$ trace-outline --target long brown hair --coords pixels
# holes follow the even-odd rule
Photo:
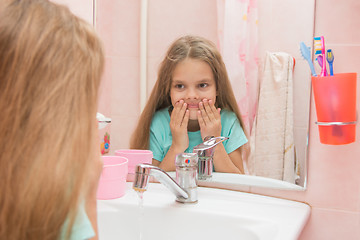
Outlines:
[[[216,84],[217,93],[216,106],[222,109],[227,109],[235,113],[243,129],[244,129],[244,126],[228,76],[225,65],[219,52],[214,44],[210,41],[202,37],[187,35],[176,40],[169,48],[160,66],[158,73],[158,77],[147,103],[139,119],[138,124],[132,136],[130,144],[130,148],[139,149],[148,149],[149,145],[150,131],[151,120],[155,112],[160,109],[171,106],[170,90],[173,72],[178,63],[187,58],[199,59],[209,64],[212,70]]]
[[[0,134],[0,239],[16,240],[21,239],[59,239],[60,233],[66,219],[70,219],[71,227],[79,205],[84,199],[88,179],[94,166],[95,158],[92,154],[93,141],[97,134],[95,123],[98,89],[104,63],[104,56],[101,42],[90,25],[72,14],[67,8],[44,0],[4,0],[0,5]]]

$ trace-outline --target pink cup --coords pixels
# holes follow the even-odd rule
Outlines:
[[[125,149],[124,149],[120,149],[122,150],[116,150],[115,153],[116,156],[121,156],[126,158],[129,160],[128,167],[128,173],[130,174],[134,174],[135,172],[135,166],[138,164],[144,163],[148,163],[151,164],[152,162],[153,155],[152,151],[148,150]]]
[[[126,181],[128,170],[128,159],[124,157],[118,156],[102,156],[103,162],[103,168],[98,187],[97,192],[97,199],[103,199],[101,200],[109,199],[113,199],[121,197],[125,194],[126,186]]]

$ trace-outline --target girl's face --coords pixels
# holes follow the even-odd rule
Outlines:
[[[197,112],[199,109],[199,104],[203,99],[212,100],[215,104],[217,92],[215,80],[212,71],[210,67],[206,62],[196,59],[188,58],[178,63],[174,70],[172,77],[172,81],[170,91],[170,96],[173,107],[177,101],[183,100],[189,106],[187,106],[190,111],[190,120],[197,120]]]

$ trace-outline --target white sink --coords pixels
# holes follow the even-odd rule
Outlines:
[[[248,240],[284,240],[297,239],[310,214],[310,207],[303,203],[246,193],[217,189],[198,187],[198,204],[183,204],[175,201],[175,196],[164,186],[158,183],[151,183],[144,195],[142,204],[137,194],[132,188],[132,183],[128,182],[125,196],[112,200],[98,200],[98,223],[100,240],[111,240],[115,239],[134,240],[189,240],[193,239],[220,240],[231,240],[235,239]]]

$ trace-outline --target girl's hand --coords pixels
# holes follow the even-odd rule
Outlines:
[[[221,123],[220,108],[216,109],[216,108],[213,101],[211,100],[203,99],[203,101],[199,103],[198,122],[199,122],[201,135],[203,139],[207,136],[213,136],[217,137],[221,135]]]
[[[189,119],[189,110],[187,110],[187,104],[182,100],[180,100],[180,101],[176,103],[173,110],[171,114],[170,124],[170,128],[172,135],[172,148],[177,152],[183,152],[188,148],[189,144],[189,140],[187,132],[188,123]]]

